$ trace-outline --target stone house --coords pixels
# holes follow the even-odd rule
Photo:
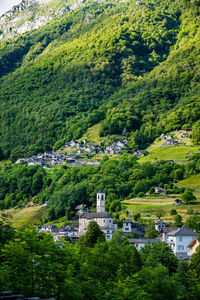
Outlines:
[[[58,233],[58,229],[56,225],[48,224],[47,224],[43,226],[42,227],[39,231],[39,232],[43,232],[55,234]]]

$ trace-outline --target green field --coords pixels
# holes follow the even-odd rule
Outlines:
[[[16,228],[20,228],[24,226],[25,225],[30,225],[41,224],[45,217],[46,216],[47,208],[42,205],[37,205],[33,206],[24,208],[14,208],[6,211],[10,216],[11,214],[11,224]]]
[[[183,180],[178,183],[181,187],[190,188],[194,188],[192,189],[199,190],[200,192],[200,174],[196,174],[198,175],[193,175],[188,178],[187,178]]]
[[[159,218],[155,217],[157,212],[160,211],[164,212],[164,216],[162,218],[164,221],[169,222],[173,222],[174,218],[175,217],[170,215],[170,210],[175,208],[177,212],[177,213],[181,215],[183,219],[184,222],[188,216],[189,217],[188,211],[189,209],[193,209],[195,213],[195,211],[200,211],[200,202],[198,202],[187,205],[178,206],[174,205],[174,200],[179,197],[176,197],[172,198],[136,198],[128,200],[123,201],[123,204],[127,205],[126,206],[126,210],[130,211],[132,216],[138,213],[140,213],[142,218],[146,220],[155,220]],[[126,217],[124,213],[121,217]]]
[[[179,144],[181,145],[173,146],[166,146],[155,148],[147,149],[149,152],[150,153],[146,156],[139,159],[139,162],[144,163],[144,162],[160,160],[173,160],[177,162],[182,163],[187,162],[190,157],[194,154],[198,153],[199,146],[190,146]]]

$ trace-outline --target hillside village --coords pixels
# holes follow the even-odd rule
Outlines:
[[[140,251],[145,245],[164,242],[170,246],[175,256],[180,260],[188,260],[200,243],[198,239],[199,233],[189,230],[184,225],[182,228],[176,227],[169,227],[167,223],[159,219],[155,223],[155,229],[157,232],[157,238],[145,238],[147,224],[134,223],[130,217],[129,219],[123,219],[123,226],[121,230],[122,234],[128,237],[128,241]],[[76,209],[79,223],[72,226],[66,225],[62,226],[59,230],[56,225],[48,224],[44,225],[38,232],[44,232],[52,234],[55,242],[60,240],[62,238],[68,238],[74,242],[78,240],[80,236],[84,235],[87,231],[89,223],[92,221],[96,222],[104,233],[107,241],[111,240],[118,227],[113,221],[113,217],[105,211],[106,193],[101,189],[96,196],[96,213],[90,213],[88,208],[83,204],[77,206]]]
[[[73,166],[81,165],[86,163],[86,165],[97,165],[99,162],[88,162],[85,160],[89,157],[92,157],[99,154],[102,155],[120,155],[127,152],[138,158],[144,157],[149,152],[142,150],[137,150],[132,153],[128,149],[128,140],[124,138],[124,139],[116,141],[107,146],[99,145],[90,143],[86,138],[80,141],[72,140],[64,144],[63,150],[57,151],[51,151],[42,153],[25,158],[18,159],[15,163],[18,163],[30,165],[38,165],[45,166],[49,165],[52,166],[59,165],[67,163]],[[175,138],[173,135],[167,134],[163,134],[159,137],[159,141],[163,141],[160,147],[169,146],[176,146],[180,144],[184,144],[184,139],[188,139],[190,131],[183,131],[179,131],[179,138]]]
[[[113,154],[120,155],[124,152],[127,152],[126,148],[127,144],[127,140],[119,141],[113,143],[108,146],[103,147],[103,146],[91,144],[88,140],[84,139],[80,142],[76,141],[77,140],[72,140],[64,145],[64,149],[63,152],[57,152],[53,151],[31,156],[32,157],[18,159],[15,163],[27,164],[28,166],[33,165],[39,165],[44,166],[49,165],[53,166],[68,163],[75,166],[80,165],[84,163],[87,163],[84,158],[81,157],[81,155],[85,155],[85,156],[89,155],[89,157],[95,156],[97,154]],[[142,152],[138,150],[132,154],[138,157],[143,156]],[[87,165],[95,165],[98,163],[91,162]]]

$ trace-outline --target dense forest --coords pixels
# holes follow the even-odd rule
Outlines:
[[[0,43],[0,155],[2,160],[9,157],[14,160],[18,157],[31,155],[42,151],[60,148],[67,140],[80,138],[87,129],[95,124],[100,123],[100,135],[120,134],[125,130],[131,149],[145,148],[160,134],[174,129],[191,128],[199,119],[200,112],[199,105],[199,41],[200,37],[199,24],[199,1],[180,0],[176,1],[172,0],[121,1],[88,1],[84,6],[72,11],[41,28]]]
[[[85,204],[92,209],[95,209],[96,201],[96,193],[103,188],[106,193],[106,208],[113,216],[116,222],[118,222],[120,213],[123,209],[122,200],[137,197],[143,197],[146,193],[153,194],[155,185],[164,188],[167,194],[182,193],[185,189],[180,189],[177,182],[188,175],[199,173],[200,154],[195,154],[187,165],[179,165],[175,163],[171,164],[170,161],[160,161],[152,163],[151,162],[140,164],[134,156],[127,154],[123,154],[119,159],[110,159],[105,155],[98,166],[69,167],[65,165],[54,168],[45,169],[40,166],[26,166],[19,164],[13,164],[6,165],[0,168],[0,209],[7,209],[11,207],[21,207],[27,204],[31,201],[35,203],[43,203],[48,202],[49,209],[47,219],[42,222],[53,220],[65,216],[69,219],[75,217],[75,207],[80,204]]]
[[[106,243],[103,233],[95,222],[91,222],[85,235],[76,243],[72,244],[68,241],[61,241],[56,244],[50,234],[38,233],[35,229],[27,228],[23,231],[14,232],[4,218],[4,222],[0,222],[0,235],[1,239],[0,250],[0,285],[3,290],[11,290],[18,294],[23,294],[26,296],[38,296],[43,299],[48,298],[80,300],[83,299],[94,300],[99,299],[112,300],[158,300],[162,299],[169,300],[195,300],[200,298],[200,278],[199,265],[200,245],[197,249],[197,252],[192,255],[190,263],[183,261],[178,261],[171,249],[166,243],[157,243],[150,246],[149,244],[138,252],[136,248],[128,242],[127,238],[123,237],[120,232],[116,232],[112,240]]]

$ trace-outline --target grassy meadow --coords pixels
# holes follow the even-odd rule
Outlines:
[[[23,208],[13,208],[6,211],[11,217],[11,223],[14,228],[21,228],[26,225],[31,225],[42,224],[42,220],[45,218],[47,210],[47,208],[42,205],[34,205],[36,206],[32,206]]]
[[[172,223],[173,223],[174,218],[175,217],[170,215],[170,210],[172,209],[176,209],[177,213],[182,216],[184,222],[188,216],[189,218],[188,210],[192,209],[195,213],[195,211],[200,211],[200,201],[198,201],[194,203],[188,205],[184,204],[180,206],[174,205],[174,200],[179,197],[175,197],[173,198],[136,198],[128,200],[123,201],[123,204],[125,204],[128,211],[130,211],[132,216],[138,213],[140,213],[142,218],[147,221],[159,219],[156,216],[157,212],[161,212],[164,214],[161,218],[167,222]],[[121,216],[125,217],[125,214]]]

